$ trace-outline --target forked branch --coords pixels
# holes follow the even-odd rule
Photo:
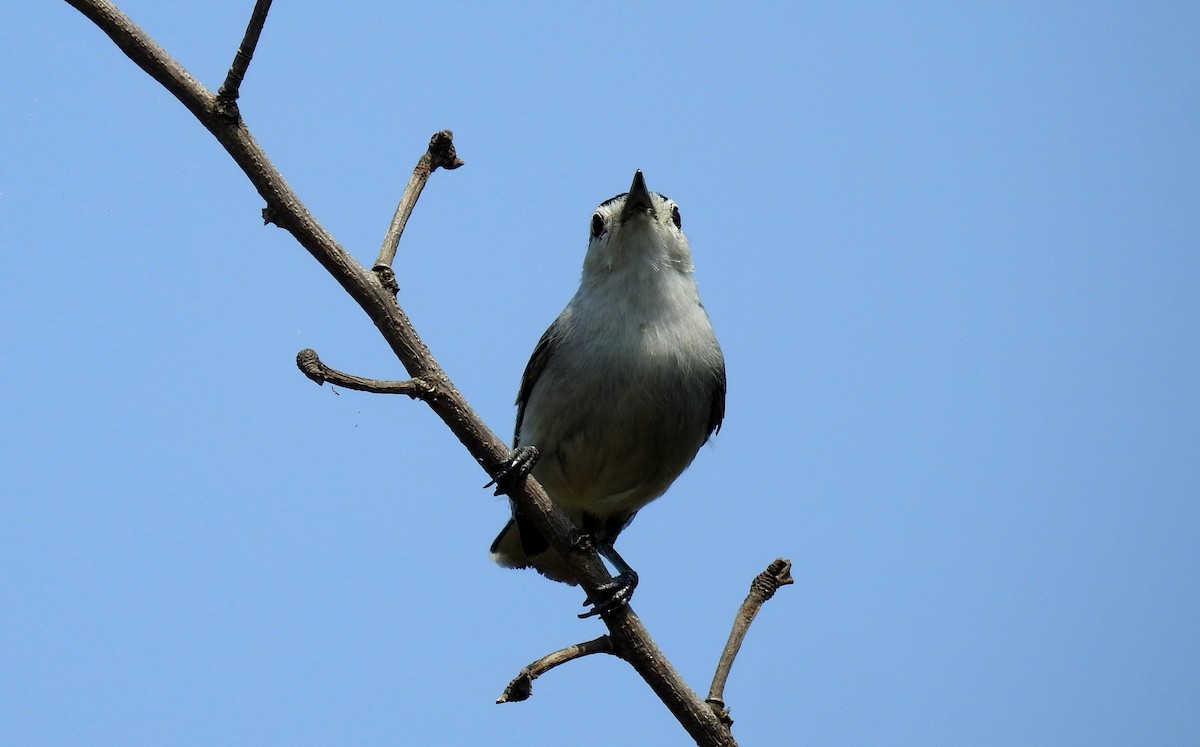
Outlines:
[[[397,302],[393,282],[360,264],[316,221],[255,140],[240,117],[230,115],[262,28],[269,2],[260,0],[220,93],[214,95],[117,8],[104,0],[65,0],[100,28],[129,58],[177,98],[223,146],[265,200],[264,217],[286,230],[324,267],[367,314],[413,380],[430,389],[419,397],[439,416],[491,478],[496,476],[509,455],[505,443],[481,421],[439,366]],[[659,650],[633,611],[628,606],[603,617],[613,653],[632,664],[699,746],[728,747],[736,744],[726,725],[683,680]],[[572,544],[573,528],[535,480],[527,477],[508,492],[518,508],[550,542],[590,596],[596,599],[613,579],[597,554]],[[432,145],[418,166],[397,211],[377,263],[390,269],[401,230],[430,172],[459,163],[448,132],[433,136],[446,147],[436,151]],[[317,369],[329,381],[332,369]]]

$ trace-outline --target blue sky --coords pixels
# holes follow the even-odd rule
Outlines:
[[[242,110],[253,132],[320,221],[363,262],[371,262],[411,168],[434,130],[452,128],[465,168],[432,178],[399,249],[400,300],[441,363],[489,424],[507,438],[519,376],[534,342],[574,291],[593,206],[627,187],[634,168],[681,205],[705,301],[729,361],[726,427],[664,498],[641,513],[619,545],[643,579],[633,605],[676,666],[702,692],[749,580],[777,555],[793,559],[795,580],[755,622],[726,690],[741,743],[875,745],[1184,745],[1200,740],[1200,9],[1187,3],[668,5],[296,3],[275,7],[243,90]],[[311,345],[333,366],[382,379],[403,376],[369,321],[285,232],[261,225],[258,195],[192,117],[66,3],[12,3],[1,13],[0,158],[0,349],[8,380],[0,390],[0,721],[10,744],[682,744],[687,736],[620,661],[594,658],[551,672],[523,705],[492,704],[519,667],[552,649],[599,634],[599,622],[576,620],[581,592],[489,564],[486,551],[508,508],[480,487],[487,478],[427,408],[406,400],[315,387],[294,369],[294,353]],[[219,85],[252,3],[121,3],[207,86]]]

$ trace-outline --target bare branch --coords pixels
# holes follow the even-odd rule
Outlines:
[[[478,417],[435,360],[389,289],[376,274],[363,267],[314,219],[250,133],[242,120],[225,117],[212,94],[116,7],[105,0],[66,0],[107,34],[128,57],[181,101],[223,146],[265,200],[264,219],[288,231],[321,264],[368,315],[411,377],[428,384],[432,391],[422,399],[438,415],[490,477],[495,477],[506,463],[509,451],[504,442]],[[698,745],[705,747],[728,747],[736,744],[728,729],[671,666],[631,609],[627,607],[603,616],[615,652],[637,670]],[[507,492],[517,507],[562,556],[588,596],[597,599],[614,580],[596,552],[572,543],[574,528],[534,478],[528,477]],[[435,168],[432,155],[429,170]]]
[[[505,689],[497,703],[516,702],[526,700],[532,695],[532,681],[554,667],[585,656],[600,653],[616,655],[608,635],[603,635],[595,639],[573,645],[547,655],[523,668]]]
[[[791,560],[780,558],[774,561],[752,581],[749,593],[737,612],[731,633],[720,658],[709,693],[706,701],[727,726],[733,724],[723,700],[723,692],[730,670],[751,623],[764,603],[771,598],[780,587],[795,582],[791,576]]]
[[[227,117],[236,118],[241,117],[236,103],[240,93],[240,86],[248,69],[270,8],[272,0],[257,0],[242,41],[235,55],[225,80],[218,90],[216,104],[219,110]]]
[[[438,168],[453,170],[465,164],[456,154],[452,138],[453,134],[448,130],[442,130],[432,136],[426,152],[421,156],[401,197],[384,239],[373,269],[377,273],[385,273],[385,269],[390,270],[396,253],[399,241],[417,200],[430,176]],[[395,282],[393,273],[391,283]]]
[[[204,117],[208,114],[212,94],[169,55],[148,35],[111,3],[100,0],[65,0],[99,28],[136,64],[177,98],[207,127]]]
[[[384,394],[402,394],[414,399],[425,399],[433,395],[434,387],[422,379],[412,379],[405,381],[393,381],[370,379],[349,374],[329,367],[320,360],[315,350],[306,347],[297,354],[297,366],[309,379],[322,386],[326,382],[354,390]]]

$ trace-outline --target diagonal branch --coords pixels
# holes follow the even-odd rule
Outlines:
[[[251,61],[271,5],[272,0],[257,0],[242,41],[235,55],[224,82],[218,90],[217,97],[217,105],[229,118],[240,118],[236,102],[240,94],[240,87]]]
[[[373,270],[385,278],[385,283],[395,283],[394,274],[390,272],[401,236],[418,198],[433,171],[440,167],[449,170],[457,169],[465,163],[457,156],[452,139],[453,135],[449,130],[442,130],[432,136],[426,151],[420,158],[402,195],[385,236]],[[393,288],[393,292],[397,292],[398,288]]]
[[[225,117],[214,96],[124,14],[106,0],[65,0],[107,34],[128,57],[178,99],[223,146],[266,202],[265,214],[271,222],[285,229],[323,266],[366,313],[412,378],[430,383],[434,392],[424,400],[490,476],[496,477],[510,453],[502,440],[481,421],[435,360],[388,287],[350,255],[311,215],[242,122]],[[604,617],[616,653],[632,665],[692,737],[702,747],[726,747],[736,744],[728,729],[672,667],[629,606]],[[518,507],[563,558],[589,596],[596,599],[614,581],[598,554],[571,543],[572,527],[534,478],[527,478],[508,492]]]

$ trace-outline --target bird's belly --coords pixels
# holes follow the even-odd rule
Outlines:
[[[643,376],[638,384],[616,377],[596,377],[579,370],[571,380],[541,381],[527,408],[519,443],[536,446],[541,455],[533,473],[555,501],[577,519],[585,512],[601,518],[635,511],[663,493],[674,479],[689,465],[707,434],[707,414],[694,405],[705,400],[689,393],[682,375]]]

